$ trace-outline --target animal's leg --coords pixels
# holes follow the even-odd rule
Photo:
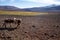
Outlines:
[[[10,26],[11,28],[11,24],[10,22]]]
[[[17,24],[17,28],[19,25],[21,24]]]
[[[3,22],[2,27],[5,25]]]
[[[18,23],[17,26],[18,29],[20,24],[20,23]]]
[[[6,29],[6,24],[4,22],[2,26],[3,27],[4,25]]]
[[[5,23],[5,27],[6,29],[6,25]]]

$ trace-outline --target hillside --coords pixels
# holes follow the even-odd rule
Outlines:
[[[60,10],[60,5],[56,5],[58,6],[52,6],[40,7],[31,8],[27,8],[24,10],[28,10],[36,12],[59,12]]]
[[[0,10],[4,10],[15,11],[21,11],[22,9],[12,6],[0,6]]]
[[[60,5],[56,5],[58,6],[54,5],[56,6],[49,5],[51,6],[39,7],[27,8],[22,9],[17,7],[11,6],[0,6],[0,10],[4,10],[15,11],[22,11],[35,12],[60,12]]]

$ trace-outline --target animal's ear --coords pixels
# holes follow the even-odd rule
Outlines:
[[[16,18],[13,19],[16,20]]]

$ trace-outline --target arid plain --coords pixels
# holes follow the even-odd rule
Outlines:
[[[4,29],[0,30],[0,40],[60,40],[60,14],[59,13],[52,13],[52,12],[47,14],[43,14],[41,15],[39,14],[39,15],[33,15],[33,16],[31,16],[29,15],[29,16],[27,16],[25,15],[24,17],[23,15],[5,15],[5,14],[4,15],[2,14],[0,15],[0,27],[2,27],[2,24],[3,24],[3,20],[5,20],[6,18],[11,18],[12,20],[13,18],[22,19],[20,26],[17,29],[11,30],[10,31],[6,29],[4,30]],[[12,24],[12,27],[15,27],[16,25],[14,25]],[[9,24],[7,24],[7,28],[9,26]],[[1,13],[1,12],[0,12]],[[1,28],[0,29],[1,29]]]

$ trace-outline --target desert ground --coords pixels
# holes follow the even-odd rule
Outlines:
[[[53,13],[46,15],[32,16],[27,16],[13,15],[0,15],[0,29],[4,27],[2,27],[3,21],[4,20],[7,18],[9,18],[14,19],[12,18],[22,19],[21,23],[17,29],[11,30],[4,29],[0,30],[0,40],[60,40],[60,14],[56,13],[55,15],[54,13],[52,14]],[[12,23],[12,27],[15,27],[17,25],[13,25]],[[9,27],[9,24],[7,24],[7,27]]]

